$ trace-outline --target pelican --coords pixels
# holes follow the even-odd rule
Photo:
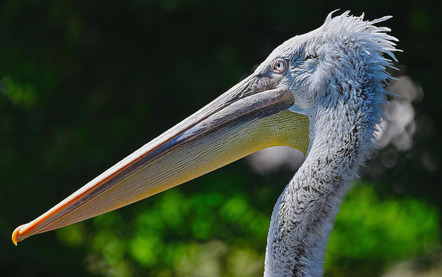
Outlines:
[[[291,38],[276,48],[256,69],[252,74],[195,113],[113,166],[36,219],[15,229],[11,237],[15,244],[30,236],[63,227],[122,207],[176,186],[228,164],[263,148],[280,145],[293,147],[305,154],[305,160],[278,199],[273,211],[267,241],[264,276],[322,276],[326,243],[341,201],[358,169],[373,149],[374,135],[382,118],[382,107],[386,97],[385,84],[391,77],[386,70],[393,67],[396,38],[388,34],[389,28],[375,26],[391,17],[387,16],[371,21],[364,20],[364,14],[356,18],[347,12],[334,17],[330,13],[321,27],[308,33]]]

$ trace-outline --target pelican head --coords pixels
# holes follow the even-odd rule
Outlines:
[[[276,205],[269,233],[266,260],[266,276],[302,276],[302,272],[310,272],[314,277],[321,273],[320,267],[325,237],[329,232],[341,198],[345,191],[340,183],[348,183],[370,147],[376,124],[381,118],[380,105],[384,98],[383,84],[389,77],[385,70],[391,63],[384,55],[389,55],[394,60],[395,38],[386,34],[390,29],[373,25],[389,18],[385,17],[372,21],[364,21],[362,17],[352,17],[347,12],[333,18],[330,13],[323,25],[314,31],[291,38],[279,46],[256,69],[253,73],[198,111],[113,166],[36,219],[15,229],[11,238],[15,244],[30,236],[66,226],[122,207],[181,184],[232,162],[263,148],[280,145],[292,147],[307,155],[306,161],[282,194]]]

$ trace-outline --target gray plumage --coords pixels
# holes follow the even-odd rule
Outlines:
[[[279,57],[289,60],[289,70],[279,85],[292,91],[295,101],[290,110],[307,115],[310,121],[310,145],[305,161],[283,192],[275,205],[268,237],[265,264],[265,276],[322,276],[324,256],[327,240],[342,198],[349,186],[349,182],[356,177],[357,170],[373,147],[373,140],[376,127],[382,118],[381,106],[385,98],[384,84],[390,77],[386,72],[386,67],[392,67],[391,61],[385,58],[385,54],[396,61],[394,53],[397,39],[387,34],[389,28],[374,25],[390,18],[386,17],[371,21],[364,21],[364,16],[355,17],[346,12],[332,19],[331,13],[321,27],[309,33],[292,38],[275,49],[261,66],[257,68],[257,73],[266,70],[266,64]]]

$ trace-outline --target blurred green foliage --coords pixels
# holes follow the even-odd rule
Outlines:
[[[329,241],[326,260],[327,276],[368,276],[379,275],[388,266],[400,259],[428,253],[436,248],[440,239],[440,219],[438,210],[425,202],[410,198],[400,199],[393,198],[380,200],[375,194],[372,186],[366,185],[357,185],[346,197],[342,205]]]
[[[162,194],[149,212],[139,214],[131,223],[131,232],[127,234],[127,225],[122,217],[117,213],[106,214],[95,219],[93,229],[98,231],[89,239],[85,239],[87,235],[84,224],[80,223],[57,231],[60,241],[73,247],[81,247],[86,242],[89,255],[93,255],[94,259],[89,260],[89,268],[99,274],[110,276],[133,276],[137,274],[155,276],[260,276],[263,271],[264,251],[269,217],[255,209],[244,196],[225,197],[218,194],[199,193],[186,197],[176,189]],[[415,199],[388,199],[380,200],[370,185],[356,185],[345,198],[329,241],[326,262],[327,276],[371,276],[379,274],[390,265],[399,259],[428,253],[437,247],[439,240],[439,213],[435,207]]]
[[[181,1],[177,0],[81,1],[4,0],[0,2],[0,187],[0,272],[5,276],[261,276],[267,231],[273,204],[293,173],[283,171],[264,177],[252,172],[244,162],[238,162],[170,191],[104,216],[30,239],[15,248],[9,240],[14,227],[35,217],[122,158],[199,108],[237,82],[284,40],[319,26],[329,12],[337,8],[350,9],[355,14],[365,13],[370,20],[390,13],[394,18],[386,23],[400,40],[399,47],[406,51],[397,55],[405,71],[424,88],[424,98],[417,106],[417,130],[412,151],[397,154],[399,163],[391,168],[384,168],[375,176],[361,173],[376,189],[364,186],[355,188],[344,202],[328,246],[326,267],[328,276],[373,276],[400,259],[425,254],[440,245],[441,175],[440,165],[442,154],[440,71],[442,60],[441,26],[442,2],[438,1],[303,1]]]

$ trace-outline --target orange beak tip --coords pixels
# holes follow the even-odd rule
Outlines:
[[[18,242],[22,241],[22,239],[18,236],[22,233],[20,231],[24,226],[25,225],[20,225],[20,226],[16,228],[12,234],[12,240],[16,247]]]

